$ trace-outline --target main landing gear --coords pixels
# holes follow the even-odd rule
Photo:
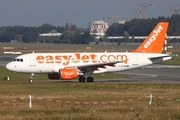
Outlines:
[[[29,81],[30,83],[34,82],[34,73],[31,73]]]
[[[85,77],[84,76],[80,76],[79,78],[79,82],[85,82]],[[87,82],[93,82],[94,80],[94,78],[92,77],[87,77]]]

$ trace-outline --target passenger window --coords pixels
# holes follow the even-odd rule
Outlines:
[[[21,59],[21,62],[23,62],[23,59]]]

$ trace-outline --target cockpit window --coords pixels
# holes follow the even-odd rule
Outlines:
[[[12,61],[23,62],[23,59],[21,58],[16,58]]]

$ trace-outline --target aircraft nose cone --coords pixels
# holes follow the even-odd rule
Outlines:
[[[8,69],[8,71],[10,67],[9,62],[6,66],[6,69]]]
[[[13,64],[9,63],[6,65],[6,69],[10,70],[11,72],[12,70],[12,65]]]

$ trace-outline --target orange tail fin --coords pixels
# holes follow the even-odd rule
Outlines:
[[[168,28],[168,24],[170,23],[166,22],[160,22],[149,35],[139,47],[135,50],[132,52],[136,52],[151,53],[162,53],[165,39],[166,33]]]

